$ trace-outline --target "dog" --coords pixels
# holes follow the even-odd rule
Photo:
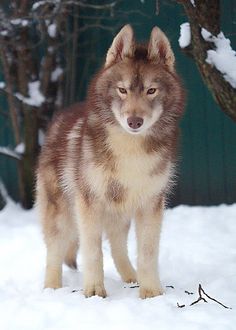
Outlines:
[[[77,268],[76,258],[79,245],[81,249],[83,273],[83,292],[86,297],[97,295],[105,298],[102,246],[102,235],[104,230],[109,240],[114,263],[124,282],[138,282],[140,298],[154,297],[163,294],[158,272],[158,255],[160,235],[165,199],[171,187],[175,171],[177,144],[179,132],[178,124],[184,109],[184,91],[180,80],[175,70],[175,58],[167,37],[158,27],[153,27],[148,45],[136,44],[131,25],[125,25],[115,37],[106,56],[105,64],[92,80],[88,89],[86,101],[81,105],[76,104],[56,115],[50,127],[39,158],[37,173],[36,201],[47,249],[45,288],[60,288],[62,284],[62,266],[63,262],[72,268]],[[137,274],[128,257],[127,250],[127,239],[130,223],[135,218],[137,242]]]

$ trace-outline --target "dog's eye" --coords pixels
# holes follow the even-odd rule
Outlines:
[[[147,90],[147,94],[150,94],[148,95],[153,94],[156,92],[157,88],[151,88]]]
[[[127,90],[124,88],[118,88],[119,92],[122,94],[127,94]]]

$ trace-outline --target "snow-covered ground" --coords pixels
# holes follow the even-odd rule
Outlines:
[[[0,214],[0,330],[79,329],[100,329],[123,330],[127,329],[190,330],[236,330],[236,205],[212,207],[206,208],[181,206],[166,211],[162,234],[160,262],[161,277],[165,292],[163,296],[144,300],[138,299],[138,288],[131,288],[122,282],[114,267],[110,254],[107,241],[104,242],[105,283],[109,297],[105,299],[94,297],[87,299],[82,295],[81,259],[77,256],[80,269],[77,273],[64,267],[64,288],[57,290],[42,290],[43,284],[45,257],[45,249],[37,220],[35,210],[24,211],[17,205],[10,201]],[[197,290],[199,282],[210,296],[217,299],[233,309],[226,309],[213,301],[201,302],[189,307],[190,303],[198,298]],[[136,255],[134,230],[132,228],[129,239],[129,250],[132,262],[135,263]],[[186,306],[182,308],[177,308],[177,303]],[[195,294],[186,294],[186,290]]]

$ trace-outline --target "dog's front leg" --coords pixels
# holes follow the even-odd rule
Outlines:
[[[103,297],[106,297],[106,292],[104,286],[103,258],[102,251],[102,221],[100,212],[91,206],[89,207],[85,204],[79,203],[78,209],[79,213],[79,223],[80,245],[82,257],[83,267],[83,283],[84,295],[88,297],[96,295]]]
[[[158,271],[158,263],[159,245],[161,226],[162,219],[164,206],[163,198],[158,198],[158,200],[151,204],[148,209],[143,209],[138,211],[136,217],[136,227],[137,241],[138,251],[137,272],[138,280],[140,287],[140,298],[154,297],[163,293],[160,282]]]

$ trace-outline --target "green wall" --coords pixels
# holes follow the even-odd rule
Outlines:
[[[130,1],[125,0],[117,7],[112,14],[107,10],[102,14],[105,18],[101,23],[109,29],[88,29],[86,33],[79,37],[77,84],[77,100],[84,99],[88,82],[91,76],[101,64],[104,59],[104,55],[112,40],[112,36],[109,30],[110,26],[115,26],[117,31],[123,24],[130,23],[134,28],[138,41],[147,40],[153,26],[157,25],[166,32],[170,40],[176,56],[177,69],[183,80],[187,93],[187,102],[186,111],[181,123],[182,131],[179,166],[178,170],[179,174],[178,183],[169,203],[175,205],[181,203],[193,205],[212,205],[222,203],[231,203],[236,202],[236,125],[218,108],[209,92],[203,83],[194,62],[180,51],[178,44],[179,32],[179,25],[187,20],[181,6],[171,1],[160,1],[159,15],[155,15],[156,0],[152,0],[138,1],[140,0]],[[235,50],[236,48],[236,2],[232,0],[224,0],[222,4],[222,26],[225,33],[230,39]],[[12,163],[0,157],[0,175],[4,180],[11,194],[17,196],[15,185],[16,177]],[[2,117],[0,117],[0,138],[1,144],[11,144],[11,139],[8,128],[4,126]],[[81,16],[93,16],[97,13],[80,10]],[[80,18],[80,25],[88,24],[88,19]]]

